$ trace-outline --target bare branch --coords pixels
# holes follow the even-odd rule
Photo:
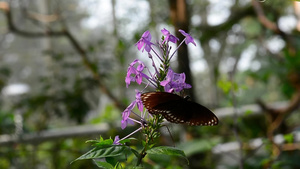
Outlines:
[[[274,114],[285,114],[290,113],[299,108],[300,102],[300,91],[299,91],[295,93],[289,103],[286,107],[276,108],[271,107],[266,105],[263,101],[259,100],[257,102],[263,110],[269,113]]]
[[[292,40],[290,36],[284,32],[278,27],[277,23],[272,21],[267,18],[262,7],[260,2],[256,0],[252,0],[252,4],[256,14],[257,14],[258,19],[263,26],[270,30],[279,35],[287,42],[287,46],[288,46],[291,52],[295,53],[295,50],[292,44]]]
[[[271,21],[266,17],[259,1],[255,0],[252,0],[252,3],[255,11],[257,15],[259,20],[266,28],[271,30],[275,32],[276,33],[280,34],[284,34],[275,23]]]

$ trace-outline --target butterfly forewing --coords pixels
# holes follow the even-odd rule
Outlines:
[[[171,93],[163,92],[149,92],[147,93],[143,93],[141,96],[141,97],[143,104],[149,112],[149,113],[154,114],[162,114],[166,112],[164,111],[168,111],[168,107],[163,104],[172,103],[172,101],[176,101],[183,99],[179,96]]]
[[[189,101],[175,94],[164,92],[149,92],[141,94],[142,101],[144,105],[151,114],[160,114],[164,116],[167,120],[173,123],[184,123],[190,125],[218,125],[218,118],[207,108],[197,103]]]

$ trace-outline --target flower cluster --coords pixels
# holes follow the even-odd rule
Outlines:
[[[132,62],[128,67],[127,74],[125,80],[126,85],[127,89],[132,82],[135,82],[140,85],[143,83],[145,86],[142,91],[149,87],[153,90],[159,91],[170,92],[179,92],[184,89],[191,88],[191,85],[185,83],[185,73],[176,73],[171,69],[170,65],[170,61],[177,51],[180,46],[185,42],[187,44],[191,43],[196,46],[194,40],[189,34],[182,30],[179,30],[180,33],[186,37],[178,46],[175,50],[171,52],[172,48],[169,43],[176,43],[180,40],[176,36],[172,35],[167,29],[162,29],[161,31],[163,35],[162,40],[155,43],[151,42],[152,37],[149,31],[145,31],[139,41],[134,45],[142,52],[146,51],[148,54],[148,58],[151,60],[154,71],[151,72],[149,68],[141,61],[137,59]],[[126,128],[128,124],[134,124],[134,122],[138,123],[141,127],[136,130],[132,133],[125,137],[120,140],[118,135],[115,137],[114,144],[118,146],[120,141],[129,137],[133,134],[141,130],[145,129],[145,124],[158,123],[162,120],[153,120],[155,115],[148,114],[144,108],[141,99],[141,93],[139,90],[135,90],[136,94],[136,99],[126,108],[122,114],[121,128],[124,129]],[[136,105],[140,112],[139,114],[134,112],[133,110]],[[156,65],[154,61],[154,57],[160,61],[159,66]],[[139,120],[130,117],[131,114],[135,115]],[[147,136],[147,131],[143,133]],[[160,126],[156,124],[152,126]]]
[[[158,113],[150,114],[144,107],[143,103],[147,105],[145,100],[146,96],[151,101],[147,94],[142,94],[144,90],[164,92],[177,93],[184,89],[191,88],[191,85],[185,83],[185,73],[175,73],[170,66],[170,61],[176,53],[178,49],[184,42],[187,44],[191,43],[196,45],[193,38],[182,30],[178,31],[185,36],[184,40],[180,43],[176,49],[172,51],[171,43],[176,43],[180,40],[176,36],[172,35],[167,29],[162,29],[161,31],[163,35],[161,40],[155,43],[151,42],[152,37],[149,31],[144,32],[140,40],[136,43],[136,47],[142,52],[146,51],[153,67],[147,67],[142,61],[137,59],[130,63],[127,72],[125,80],[127,89],[131,83],[135,82],[143,87],[142,90],[135,90],[135,98],[122,113],[121,128],[124,129],[129,125],[136,123],[140,126],[134,131],[121,139],[118,135],[114,138],[104,139],[100,136],[100,139],[94,140],[88,140],[87,142],[93,144],[93,148],[73,161],[88,159],[93,159],[98,167],[115,168],[123,168],[124,156],[133,155],[137,158],[135,167],[129,161],[129,165],[125,168],[139,168],[147,154],[152,155],[164,155],[182,157],[188,160],[183,151],[174,147],[164,146],[155,146],[160,136],[160,129],[164,118],[163,114]],[[136,147],[124,145],[125,143],[131,141],[131,136],[137,132],[141,132],[143,135],[143,140],[141,141],[142,149]],[[133,112],[135,111],[134,107],[139,113]]]

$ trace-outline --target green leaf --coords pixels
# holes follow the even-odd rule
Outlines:
[[[294,135],[291,133],[287,134],[286,134],[283,136],[285,141],[288,143],[293,143],[294,139]]]
[[[116,158],[112,157],[107,157],[105,158],[106,162],[107,162],[112,165],[115,166],[118,164],[118,160],[117,162]]]
[[[128,151],[130,149],[126,146],[112,145],[108,146],[102,147],[96,147],[91,150],[88,152],[84,154],[78,158],[71,162],[72,163],[78,160],[90,159],[101,158],[110,157],[114,157],[122,155]]]
[[[88,143],[92,143],[93,146],[101,147],[105,146],[104,147],[108,145],[112,145],[113,144],[113,140],[110,138],[111,139],[106,139],[104,140],[100,135],[100,139],[98,140],[89,140],[85,142]]]
[[[114,169],[114,167],[110,164],[106,162],[93,160],[95,163],[99,168],[110,169]]]
[[[89,143],[94,144],[99,143],[99,140],[88,140],[84,143]]]
[[[177,146],[184,151],[187,156],[190,156],[197,153],[203,153],[209,151],[211,151],[212,148],[219,143],[220,143],[220,139],[216,138],[212,138],[209,140],[203,139],[199,139],[186,142],[183,143]]]
[[[107,140],[103,140],[93,145],[95,146],[102,147],[103,146],[112,145],[113,144],[113,140],[111,139],[105,139]]]
[[[120,141],[118,142],[122,144],[132,141],[130,140],[138,140],[135,138],[126,138],[128,139],[124,139]]]
[[[188,163],[189,163],[189,162],[184,152],[181,150],[174,147],[161,146],[159,147],[155,147],[146,151],[146,153],[154,155],[163,155],[176,156],[181,157],[186,159]]]
[[[133,154],[138,158],[140,158],[140,156],[139,152],[134,149],[130,149]]]
[[[145,147],[146,143],[143,139],[142,142],[143,147]]]
[[[253,114],[253,111],[251,110],[246,110],[244,113],[245,117],[246,116]]]
[[[123,167],[122,166],[119,162],[115,165],[114,169],[122,169]]]
[[[226,80],[220,80],[217,82],[217,86],[225,93],[228,94],[229,92],[233,87],[233,85],[230,81]]]

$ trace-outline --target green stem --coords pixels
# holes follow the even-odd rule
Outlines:
[[[149,140],[152,140],[148,138],[150,137],[146,137],[146,142],[144,147],[140,154],[139,158],[138,158],[136,166],[138,166],[142,163],[142,159],[146,156],[147,153],[146,152],[148,146]],[[152,132],[149,133],[151,133],[150,136],[152,136]]]
[[[142,159],[146,156],[146,147],[144,147],[140,154],[139,158],[138,158],[136,166],[138,166],[142,163]]]
[[[136,166],[137,166],[141,165],[142,161],[142,160],[146,155],[147,154],[146,152],[148,148],[148,145],[151,145],[157,137],[158,136],[157,132],[158,133],[160,126],[161,128],[161,123],[163,119],[163,117],[159,115],[155,115],[154,118],[154,119],[153,123],[148,126],[146,130],[149,129],[149,132],[146,132],[146,142],[144,147],[140,154],[139,158],[138,158]]]

